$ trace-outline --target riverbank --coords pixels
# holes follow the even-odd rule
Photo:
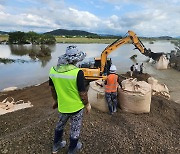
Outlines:
[[[141,114],[139,115],[123,112],[118,108],[118,112],[111,116],[105,113],[92,109],[91,114],[84,114],[83,125],[81,136],[81,140],[83,144],[83,149],[79,152],[82,154],[88,154],[92,153],[96,154],[103,153],[156,153],[180,153],[179,139],[180,137],[180,105],[176,103],[157,96],[152,96],[151,111],[149,114]],[[0,101],[7,97],[13,97],[16,101],[21,99],[25,101],[25,102],[29,100],[33,105],[33,107],[0,116],[0,153],[40,153],[47,154],[51,153],[54,128],[58,118],[58,111],[52,109],[53,98],[52,98],[48,84],[48,81],[38,86],[33,86],[9,92],[0,93]],[[69,137],[68,133],[69,125],[67,125],[64,134],[65,139],[68,141]],[[67,147],[58,153],[66,153]]]
[[[94,43],[109,44],[110,44],[116,40],[116,39],[105,38],[101,39],[97,38],[90,38],[82,37],[84,38],[79,37],[69,38],[65,38],[56,36],[55,39],[56,37],[56,42],[59,43],[81,43],[85,44]]]
[[[84,44],[93,43],[109,44],[110,44],[114,42],[117,39],[111,38],[96,38],[80,37],[76,36],[72,37],[65,37],[59,36],[55,36],[56,42],[57,43],[86,43]],[[149,44],[154,44],[154,42],[159,41],[163,41],[167,39],[153,38],[140,38],[142,42],[143,41],[151,43]],[[8,35],[0,35],[0,43],[2,43],[2,44],[7,42],[9,37]],[[180,40],[178,39],[173,38],[170,40],[168,38],[168,41],[173,41]]]

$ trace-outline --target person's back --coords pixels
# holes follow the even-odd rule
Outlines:
[[[112,113],[117,111],[117,96],[118,80],[118,75],[116,75],[116,66],[114,65],[113,64],[110,68],[110,73],[107,77],[105,85],[105,97],[108,104],[108,106],[110,114],[112,114]]]
[[[143,72],[144,67],[143,62],[140,66],[140,74],[144,73]]]
[[[135,66],[135,73],[138,73],[138,63],[136,63]]]
[[[60,104],[58,107],[59,112],[64,113],[70,113],[75,112],[83,108],[84,108],[84,106],[79,96],[79,92],[78,92],[76,80],[77,80],[78,72],[81,70],[73,65],[69,65],[69,64],[67,65],[62,65],[62,66],[58,68],[52,67],[50,71],[50,76],[54,84],[54,86],[56,90],[56,92],[59,97],[58,96],[58,101]],[[55,77],[58,76],[58,78]],[[70,95],[71,97],[68,96]]]
[[[134,66],[133,64],[130,68],[131,71],[134,71]]]
[[[135,64],[131,65],[130,70],[130,76],[132,77],[134,70],[134,65]]]
[[[109,92],[111,93],[112,92],[117,92],[117,90],[118,82],[117,84],[118,76],[116,74],[112,73],[110,73],[107,77],[106,81],[107,81],[105,88],[106,90],[104,91]]]
[[[84,84],[84,76],[83,71],[76,67],[75,64],[80,61],[84,59],[85,55],[83,52],[78,50],[76,46],[68,46],[65,54],[59,57],[57,66],[51,68],[49,76],[50,77],[49,81],[49,85],[51,86],[52,95],[54,99],[55,103],[54,102],[53,108],[54,108],[58,107],[59,115],[59,120],[56,126],[54,136],[53,148],[52,152],[57,153],[59,149],[65,147],[66,143],[67,142],[62,140],[63,135],[63,131],[67,121],[70,119],[71,126],[70,133],[70,144],[68,150],[69,154],[73,153],[74,154],[77,150],[81,148],[82,144],[77,140],[79,140],[81,124],[82,122],[83,112],[83,108],[86,107],[88,113],[90,110],[90,105],[88,102],[87,92],[86,92]]]

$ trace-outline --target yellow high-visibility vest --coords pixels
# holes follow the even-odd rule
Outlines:
[[[76,67],[73,65],[62,65],[64,66],[60,66],[57,70],[55,67],[51,67],[49,76],[52,80],[57,94],[58,104],[58,111],[62,113],[72,113],[84,108],[84,105],[80,97],[77,86],[77,75],[80,69]]]

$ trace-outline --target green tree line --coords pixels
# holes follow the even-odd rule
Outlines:
[[[49,34],[39,34],[32,31],[25,33],[26,32],[17,31],[15,32],[13,32],[9,33],[9,40],[8,38],[9,44],[52,44],[56,43],[56,40],[54,36]]]

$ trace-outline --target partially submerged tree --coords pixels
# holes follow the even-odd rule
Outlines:
[[[16,32],[9,33],[9,43],[12,44],[30,44],[28,43],[35,44],[55,44],[56,42],[56,40],[54,36],[52,35],[47,34],[45,35],[41,34],[37,34],[37,33],[31,31],[27,33],[18,31]]]
[[[26,36],[27,37],[25,33],[23,32],[18,31],[16,32],[9,33],[9,43],[12,44],[25,44],[26,42],[26,38],[27,40]]]
[[[55,44],[56,40],[54,36],[47,34],[45,35],[41,35],[40,39],[41,37],[40,41],[40,44]]]
[[[26,34],[27,36],[28,41],[33,44],[38,44],[39,43],[40,35],[32,31],[31,31]]]

